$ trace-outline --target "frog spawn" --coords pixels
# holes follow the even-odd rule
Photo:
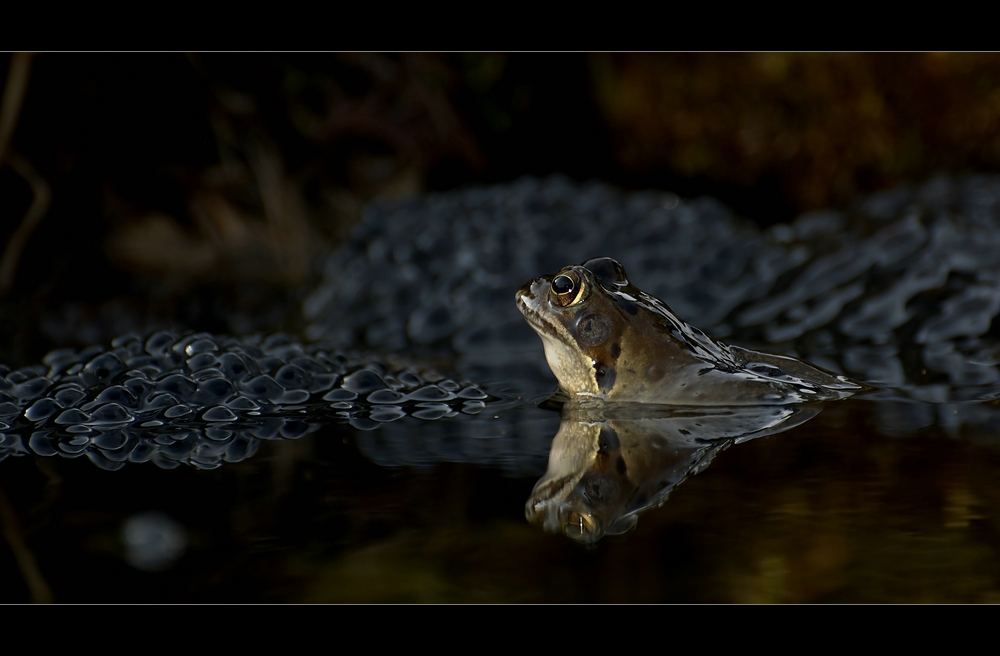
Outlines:
[[[953,180],[940,178],[915,188],[901,188],[862,199],[846,213],[813,214],[767,230],[755,228],[709,197],[690,200],[659,192],[623,193],[600,183],[578,185],[559,177],[425,196],[397,206],[372,205],[351,241],[328,258],[324,282],[304,305],[310,336],[336,348],[364,347],[384,352],[445,342],[462,376],[473,380],[500,381],[522,391],[552,391],[548,368],[538,356],[537,337],[509,306],[509,291],[528,278],[600,251],[627,263],[631,273],[681,316],[723,339],[806,358],[828,369],[886,388],[868,398],[903,399],[902,405],[878,404],[890,425],[904,415],[914,426],[938,423],[956,435],[974,424],[988,437],[999,434],[996,406],[968,403],[1000,396],[998,335],[1000,176],[978,176]],[[39,428],[21,414],[42,396],[60,403],[58,410],[78,408],[96,397],[86,386],[54,391],[65,380],[52,380],[48,365],[13,372],[0,366],[0,423],[17,426],[14,432],[0,427],[0,456],[31,451],[21,428],[64,431],[52,415]],[[238,419],[212,423],[199,418],[211,408],[198,408],[176,419],[158,415],[165,425],[140,431],[207,430],[252,422],[259,426],[282,414],[259,414],[223,403]],[[341,401],[316,398],[345,386],[341,378],[326,392],[310,395],[309,405],[371,427],[372,393],[349,396],[346,410],[329,407]],[[413,435],[406,433],[377,462],[395,465],[430,461],[438,452],[413,455]],[[250,360],[262,341],[208,339],[219,347],[204,357],[221,359],[230,340]],[[65,356],[82,367],[106,351],[98,346],[81,352],[55,351],[46,361]],[[147,418],[119,401],[119,405],[136,419],[122,425],[135,433]],[[131,356],[118,354],[125,343],[117,339],[111,351],[129,368]],[[418,402],[395,403],[404,414],[417,411]],[[397,391],[386,370],[375,367],[388,389]],[[170,364],[147,377],[155,380],[176,365]],[[460,414],[467,406],[454,401],[444,403]],[[365,440],[383,439],[384,430],[365,434]],[[424,422],[421,431],[439,427],[446,422]],[[302,421],[296,410],[282,422]],[[142,341],[139,357],[153,356]],[[377,417],[401,416],[394,409]],[[200,369],[182,375],[195,380]],[[276,366],[260,373],[274,377]],[[80,403],[71,397],[90,394]]]
[[[819,212],[762,231],[710,198],[683,200],[672,194],[655,192],[623,193],[601,183],[576,184],[558,175],[544,180],[528,178],[506,185],[432,194],[394,205],[371,204],[351,241],[328,258],[323,282],[304,304],[308,335],[346,347],[363,344],[381,351],[445,345],[461,355],[460,372],[475,380],[514,380],[525,389],[548,372],[537,356],[537,339],[517,315],[496,310],[525,279],[602,252],[624,263],[649,294],[662,299],[683,319],[726,341],[803,358],[855,380],[893,390],[893,397],[935,403],[988,400],[1000,395],[1000,258],[1000,176],[937,178],[917,187],[904,187],[863,198],[845,212]]]
[[[42,364],[13,371],[0,367],[0,460],[15,454],[61,455],[68,458],[85,455],[101,467],[117,470],[128,462],[153,462],[168,469],[186,463],[203,469],[252,457],[262,439],[294,439],[319,428],[309,420],[327,418],[365,430],[406,417],[428,420],[480,412],[489,398],[481,389],[426,371],[361,356],[331,354],[318,345],[305,346],[280,335],[242,340],[199,333],[179,337],[161,330],[144,340],[135,334],[115,338],[109,351],[94,346],[78,352],[66,349],[50,352]]]

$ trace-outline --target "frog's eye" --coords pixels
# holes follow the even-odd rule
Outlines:
[[[554,292],[560,296],[572,293],[575,287],[575,283],[569,276],[563,275],[559,275],[553,279],[552,286]]]
[[[551,283],[551,289],[555,302],[560,306],[565,307],[577,303],[583,298],[584,284],[579,275],[574,270],[567,270],[554,277]]]

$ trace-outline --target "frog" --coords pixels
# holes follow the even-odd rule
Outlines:
[[[718,406],[778,405],[843,399],[865,389],[864,385],[791,356],[761,352],[724,343],[679,318],[666,303],[631,284],[623,265],[611,257],[596,257],[577,265],[566,266],[556,274],[538,277],[523,284],[514,295],[517,307],[541,339],[547,363],[558,381],[560,396],[573,402]]]

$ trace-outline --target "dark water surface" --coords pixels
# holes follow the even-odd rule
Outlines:
[[[994,432],[967,426],[951,436],[938,426],[913,427],[920,407],[853,399],[829,404],[814,418],[786,431],[733,445],[717,453],[705,470],[678,485],[663,506],[642,514],[635,529],[587,547],[527,524],[524,505],[545,468],[545,454],[529,453],[488,464],[428,461],[440,456],[404,454],[390,443],[410,428],[416,441],[427,423],[407,418],[394,424],[393,436],[334,423],[296,439],[262,440],[256,455],[206,472],[186,465],[167,470],[145,462],[106,472],[83,457],[11,457],[1,462],[5,540],[0,550],[0,587],[5,603],[48,598],[68,602],[1000,602],[1000,446]],[[521,418],[558,429],[558,413],[529,407]],[[382,466],[374,460],[424,460],[425,464]],[[461,419],[450,424],[459,434],[470,422]]]
[[[1000,178],[980,176],[894,190],[864,199],[848,212],[815,214],[762,232],[709,198],[685,201],[664,193],[623,194],[602,184],[577,185],[559,177],[430,196],[394,206],[373,206],[349,243],[325,260],[323,279],[304,304],[306,347],[280,336],[248,338],[194,335],[121,336],[106,346],[50,353],[43,364],[3,373],[0,402],[0,601],[123,602],[1000,602],[1000,321]],[[599,254],[618,258],[638,287],[663,299],[684,319],[733,344],[797,356],[880,390],[824,405],[628,414],[544,409],[537,404],[555,387],[538,339],[514,307],[512,294],[523,282]],[[426,359],[451,379],[395,367],[389,353]],[[356,348],[381,354],[358,370],[343,353]],[[235,323],[228,334],[249,334]]]

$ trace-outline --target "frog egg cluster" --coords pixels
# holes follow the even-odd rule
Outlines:
[[[249,457],[264,439],[293,439],[315,429],[318,421],[341,421],[366,430],[361,442],[377,463],[416,464],[443,458],[512,462],[552,438],[548,427],[490,421],[500,389],[511,389],[529,399],[554,389],[537,337],[513,306],[512,292],[529,279],[596,256],[611,256],[624,263],[634,284],[665,301],[683,319],[733,344],[790,354],[879,387],[881,398],[923,401],[910,415],[947,426],[996,425],[996,406],[964,402],[1000,398],[1000,176],[935,179],[917,188],[901,188],[862,199],[848,211],[814,213],[764,231],[737,217],[713,198],[682,200],[666,192],[623,193],[600,183],[577,184],[559,176],[427,196],[396,206],[372,205],[350,242],[327,259],[323,282],[304,305],[311,346],[282,337],[239,339],[201,334],[125,335],[106,348],[54,351],[39,365],[14,371],[0,366],[0,458],[23,453],[88,457],[102,467],[116,468],[128,461],[211,467]],[[400,363],[347,353],[351,350],[446,352],[462,377],[489,383],[491,393]],[[399,419],[431,420],[459,416],[482,431],[481,439],[451,437],[439,428],[449,422],[416,421],[417,431]],[[510,439],[520,429],[523,441]]]
[[[623,193],[600,183],[577,184],[557,176],[428,196],[394,206],[371,205],[350,243],[327,259],[324,282],[304,304],[311,338],[328,337],[334,345],[390,349],[437,347],[459,353],[460,374],[482,380],[511,380],[522,386],[552,380],[539,356],[537,339],[512,304],[512,291],[529,279],[596,256],[611,256],[624,264],[636,286],[666,302],[684,320],[729,343],[799,356],[861,381],[897,389],[903,397],[935,402],[991,398],[1000,387],[1000,190],[1000,176],[937,178],[919,187],[905,187],[864,198],[846,211],[813,213],[763,231],[710,198],[682,200],[666,192]]]
[[[343,348],[358,346],[386,350],[438,348],[458,355],[458,373],[474,380],[503,380],[533,394],[552,389],[553,377],[541,356],[538,338],[513,305],[513,292],[529,279],[596,256],[611,256],[624,263],[634,279],[654,285],[653,294],[670,287],[674,309],[693,322],[720,315],[749,293],[738,275],[765,240],[752,225],[735,218],[720,202],[707,198],[683,201],[668,193],[623,194],[601,183],[578,185],[561,176],[540,180],[528,177],[512,184],[431,195],[397,206],[371,205],[351,241],[326,260],[324,282],[305,303],[309,339],[324,339]]]
[[[327,259],[324,282],[308,299],[303,310],[312,323],[307,334],[311,339],[328,339],[343,346],[361,343],[395,351],[411,345],[446,345],[470,357],[495,345],[534,344],[537,338],[513,306],[513,292],[527,280],[595,256],[610,256],[622,262],[635,279],[655,285],[669,279],[671,291],[695,285],[698,293],[673,295],[674,309],[687,318],[704,323],[709,314],[722,315],[747,293],[723,288],[741,284],[737,277],[765,240],[752,225],[733,216],[722,204],[708,197],[685,202],[668,193],[622,193],[598,182],[580,186],[558,175],[544,180],[527,178],[511,184],[431,195],[397,206],[371,205],[351,241]],[[662,292],[662,284],[646,291]]]
[[[768,294],[743,303],[729,319],[733,335],[744,335],[763,343],[775,344],[870,383],[904,390],[910,398],[937,403],[992,398],[1000,385],[1000,325],[994,325],[1000,305],[1000,177],[972,177],[954,181],[941,177],[917,189],[898,189],[864,199],[849,212],[806,215],[790,226],[780,226],[771,231],[774,250],[802,252],[803,261],[767,288]]]
[[[71,457],[85,455],[103,468],[116,469],[126,462],[153,461],[166,468],[185,462],[205,469],[241,460],[255,453],[261,439],[294,439],[318,428],[314,421],[325,417],[367,429],[408,416],[423,420],[480,412],[489,398],[481,389],[404,365],[394,369],[382,360],[329,352],[318,345],[304,346],[280,335],[242,340],[200,333],[181,336],[162,331],[143,339],[136,335],[117,337],[109,351],[95,346],[82,351],[60,350],[48,354],[43,364],[14,371],[0,370],[0,460],[11,454],[30,453]]]

